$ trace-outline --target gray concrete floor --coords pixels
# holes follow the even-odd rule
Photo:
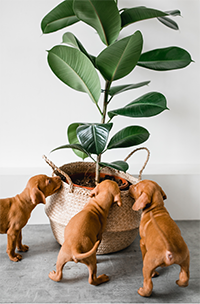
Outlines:
[[[76,264],[72,262],[65,265],[63,272],[63,277],[62,281],[57,283],[52,281],[48,278],[48,272],[55,269],[55,265],[60,247],[53,236],[49,225],[27,225],[23,230],[23,243],[29,246],[29,251],[23,254],[23,260],[17,263],[9,261],[6,251],[6,235],[0,235],[0,303],[200,303],[200,221],[178,221],[177,223],[189,248],[191,256],[190,272],[191,274],[189,286],[185,288],[178,287],[175,282],[178,278],[179,270],[179,266],[175,265],[165,268],[158,269],[160,273],[159,277],[153,279],[154,288],[151,298],[143,298],[137,294],[137,289],[142,286],[143,279],[142,274],[142,259],[139,244],[139,235],[132,244],[132,245],[120,252],[112,254],[98,256],[98,274],[106,274],[110,276],[110,281],[96,287],[92,286],[88,283],[88,271],[86,266],[80,263]]]

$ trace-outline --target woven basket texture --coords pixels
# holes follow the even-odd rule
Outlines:
[[[132,211],[133,200],[129,195],[128,190],[121,191],[122,202],[122,206],[120,207],[115,204],[111,207],[107,220],[105,231],[104,230],[102,241],[98,249],[97,254],[105,254],[118,251],[126,248],[133,242],[138,233],[138,229],[140,221],[141,212]],[[45,206],[45,211],[50,220],[51,227],[56,240],[62,245],[64,241],[64,230],[70,219],[76,214],[83,209],[84,205],[88,202],[90,190],[84,188],[76,187],[71,191],[70,185],[65,182],[62,182],[62,187],[57,193],[47,198],[47,202]],[[75,162],[59,167],[62,171],[66,172],[69,176],[75,173],[90,172],[94,172],[94,163],[86,162]],[[100,171],[104,173],[121,177],[133,184],[137,184],[138,180],[129,174],[106,167]]]

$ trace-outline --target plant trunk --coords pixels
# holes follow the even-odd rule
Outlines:
[[[108,94],[110,87],[111,83],[108,81],[106,81],[104,95],[103,109],[103,113],[101,121],[102,124],[106,123],[105,122],[107,112],[108,98]],[[99,183],[100,179],[100,169],[99,162],[101,162],[101,155],[100,153],[97,157],[96,167],[95,174],[95,181],[96,185]]]
[[[99,163],[101,160],[101,155],[98,155],[97,158],[96,166],[95,171],[96,169],[95,174],[95,184],[97,185],[99,183],[100,179],[100,168]]]

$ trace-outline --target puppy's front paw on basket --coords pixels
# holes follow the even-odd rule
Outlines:
[[[48,198],[45,207],[45,211],[49,219],[53,233],[58,243],[62,245],[64,241],[64,229],[73,216],[83,209],[84,205],[88,202],[89,198],[90,190],[74,186],[71,180],[70,176],[78,172],[94,172],[94,167],[92,162],[80,162],[70,163],[59,168],[50,161],[44,156],[45,161],[52,167],[54,173],[63,175],[66,179],[68,183],[62,181],[62,186],[60,190]],[[126,248],[132,243],[138,234],[141,212],[132,210],[133,200],[129,195],[129,190],[121,190],[122,206],[119,208],[115,203],[111,208],[108,216],[105,230],[103,234],[102,241],[98,249],[97,254],[105,254],[115,252]],[[141,174],[149,159],[149,150],[146,148],[139,148],[130,153],[126,160],[136,151],[143,149],[147,150],[148,156],[146,161],[140,173],[139,178],[136,178],[129,174],[106,167],[101,170],[102,173],[113,175],[126,179],[130,184],[136,184],[141,178]]]

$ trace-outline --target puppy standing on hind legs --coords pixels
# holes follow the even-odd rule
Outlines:
[[[88,267],[89,273],[89,283],[93,285],[98,285],[109,280],[109,277],[104,274],[97,277],[96,275],[97,271],[96,260],[96,252],[102,238],[102,234],[106,225],[106,221],[109,211],[109,210],[113,203],[117,203],[120,207],[122,205],[120,191],[118,185],[114,182],[109,180],[105,180],[92,190],[90,194],[91,198],[81,211],[74,216],[69,222],[65,229],[64,236],[64,242],[58,255],[56,266],[56,271],[49,272],[49,278],[55,281],[60,281],[62,278],[62,269],[67,262],[71,261],[84,263]]]
[[[188,248],[181,235],[180,229],[172,219],[164,206],[163,200],[166,199],[166,195],[159,185],[156,183],[148,180],[144,180],[135,185],[132,185],[129,190],[130,196],[134,198],[135,202],[132,208],[134,210],[143,210],[139,229],[141,238],[140,245],[143,261],[143,275],[144,279],[143,283],[143,287],[138,289],[138,293],[142,296],[150,296],[153,288],[152,277],[156,276],[159,274],[155,271],[157,267],[165,267],[174,264],[180,265],[181,269],[178,280],[176,282],[180,287],[184,287],[188,286],[189,278],[189,267],[190,257]]]

